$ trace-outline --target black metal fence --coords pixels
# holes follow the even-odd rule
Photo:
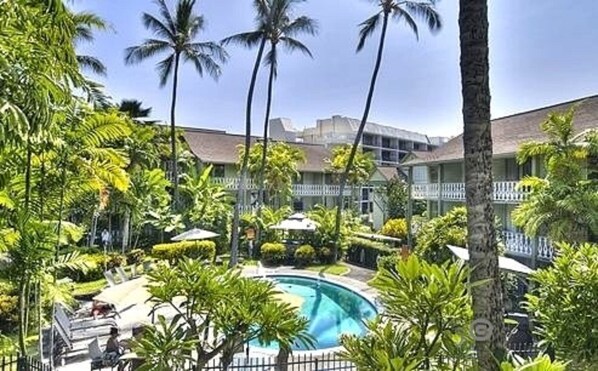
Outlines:
[[[292,356],[287,359],[280,362],[274,357],[254,358],[256,357],[235,359],[232,364],[226,368],[217,360],[213,361],[206,367],[202,370],[211,371],[219,371],[223,370],[236,371],[262,371],[269,370],[292,371],[332,371],[357,370],[356,366],[350,362],[342,359],[335,354],[328,354],[320,356],[306,355]]]
[[[0,357],[0,371],[50,371],[51,369],[49,365],[46,365],[39,361],[31,357],[15,355]]]

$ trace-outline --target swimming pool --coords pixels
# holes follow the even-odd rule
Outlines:
[[[339,337],[343,334],[352,334],[360,336],[365,334],[366,330],[364,321],[374,318],[378,312],[372,303],[357,293],[347,288],[327,281],[302,276],[274,275],[269,277],[283,293],[282,300],[286,300],[298,308],[299,314],[309,319],[308,332],[316,340],[315,349],[325,349],[339,346]],[[277,344],[260,344],[255,340],[249,345],[271,349],[277,349]],[[306,350],[302,344],[293,344],[293,350]]]

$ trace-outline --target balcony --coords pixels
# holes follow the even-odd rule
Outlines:
[[[340,191],[339,185],[308,184],[293,184],[292,188],[294,196],[337,196]],[[214,183],[222,185],[229,190],[237,190],[239,185],[240,178],[212,178]],[[258,188],[257,184],[251,180],[247,180],[247,190],[257,190]],[[347,186],[343,192],[345,196],[351,196],[351,187]]]
[[[507,254],[525,257],[531,257],[534,250],[534,244],[536,244],[537,254],[537,258],[543,260],[552,260],[554,256],[554,250],[549,239],[545,237],[539,237],[535,238],[527,236],[522,233],[519,233],[507,231],[503,231],[503,239],[506,249]]]
[[[441,200],[450,201],[465,201],[465,183],[442,183],[439,190],[439,185],[436,183],[427,183],[423,184],[412,184],[412,197],[415,199],[438,200],[441,195]],[[524,201],[530,189],[519,189],[517,181],[503,181],[494,183],[493,201],[499,203],[519,203]]]

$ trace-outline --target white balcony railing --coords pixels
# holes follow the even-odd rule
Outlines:
[[[517,181],[503,181],[499,182],[494,182],[494,187],[493,198],[495,202],[508,203],[518,203],[524,200],[529,192],[529,189],[519,189]],[[442,200],[453,201],[465,201],[465,183],[442,183],[440,186]],[[415,199],[422,199],[437,200],[439,197],[439,185],[436,183],[427,183],[423,184],[412,184],[412,197]]]
[[[335,196],[339,194],[340,190],[340,185],[306,184],[293,184],[292,188],[294,196]],[[238,189],[240,178],[213,178],[214,183],[223,185],[227,190],[234,190]],[[258,186],[252,181],[248,179],[247,182],[247,190],[257,190]],[[347,186],[343,192],[345,196],[351,196],[351,187]]]
[[[534,244],[536,244],[536,253],[538,259],[547,260],[552,260],[554,253],[553,247],[549,239],[545,237],[541,237],[535,238],[527,236],[522,233],[503,231],[503,240],[505,244],[507,254],[509,254],[527,257],[531,257],[534,252]]]

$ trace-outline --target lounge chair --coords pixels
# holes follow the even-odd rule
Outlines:
[[[116,286],[117,284],[115,279],[114,276],[111,271],[104,271],[103,273],[105,278],[110,286]]]
[[[124,282],[128,281],[129,279],[126,273],[122,267],[116,267],[115,269],[121,280],[121,283]]]
[[[104,326],[118,326],[115,320],[111,318],[99,319],[95,319],[91,317],[84,319],[74,319],[70,318],[64,308],[59,304],[57,304],[55,310],[56,311],[55,315],[60,317],[63,322],[69,324],[69,329],[73,330],[89,328]]]
[[[99,339],[95,338],[92,342],[88,344],[88,352],[91,359],[91,370],[102,370],[104,367],[103,356],[103,352],[100,346]]]
[[[107,335],[110,327],[114,327],[114,323],[105,323],[93,325],[85,327],[75,327],[73,328],[68,318],[68,317],[63,316],[60,312],[56,311],[54,317],[56,321],[57,325],[63,334],[68,338],[71,343],[76,341],[88,339],[99,336]]]

